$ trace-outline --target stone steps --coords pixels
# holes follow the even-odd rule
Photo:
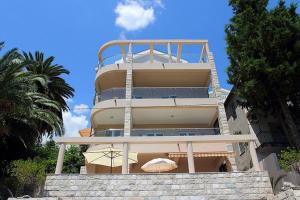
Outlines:
[[[90,175],[51,175],[47,177],[45,185],[45,197],[57,197],[62,200],[79,199],[93,200],[98,199],[109,200],[113,199],[148,200],[168,199],[173,200],[202,199],[268,199],[272,199],[273,195],[268,174],[265,172],[236,172],[232,173],[207,173],[185,174],[132,174],[122,175],[118,174]]]

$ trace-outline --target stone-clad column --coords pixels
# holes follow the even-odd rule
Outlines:
[[[132,90],[132,69],[133,65],[132,44],[129,44],[129,48],[128,53],[129,59],[128,57],[129,64],[125,65],[127,66],[126,79],[126,90],[125,99],[126,97],[125,103],[125,107],[124,126],[124,136],[130,136],[131,134],[132,123],[131,108]]]
[[[220,131],[221,134],[225,135],[229,135],[230,133],[229,127],[226,114],[224,105],[221,94],[219,81],[217,72],[214,60],[213,53],[211,52],[207,52],[208,60],[209,63],[211,67],[211,83],[213,91],[213,95],[216,99],[217,97],[218,107],[218,119]],[[228,158],[231,164],[233,171],[236,171],[237,169],[235,158],[231,157]],[[233,149],[232,144],[228,144],[227,147],[227,151],[233,151]]]
[[[130,42],[128,50],[128,60],[129,64],[126,64],[127,68],[126,75],[126,84],[125,105],[124,124],[124,137],[128,137],[131,135],[132,123],[132,110],[131,106],[132,92],[132,75],[133,69],[132,71],[133,65],[133,60],[132,45]],[[128,156],[128,143],[124,143],[123,146],[123,157],[122,170],[122,174],[125,174],[129,173]]]
[[[211,82],[213,91],[213,95],[218,101],[218,117],[220,130],[221,134],[230,134],[229,128],[226,115],[224,104],[222,100],[221,92],[220,90],[220,86],[217,73],[213,56],[212,52],[208,52],[208,61],[211,67]]]

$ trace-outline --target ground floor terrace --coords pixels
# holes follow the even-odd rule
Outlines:
[[[148,173],[150,172],[145,172],[142,168],[143,165],[152,160],[158,158],[169,159],[175,162],[177,166],[175,169],[170,170],[163,172],[157,172],[160,173],[188,173],[189,171],[188,164],[188,160],[185,153],[176,155],[173,153],[138,153],[138,162],[130,164],[128,169],[129,173]],[[225,153],[220,152],[218,157],[216,152],[215,156],[211,155],[211,153],[194,153],[194,163],[195,173],[200,172],[224,172],[229,171],[227,172],[233,171],[231,164],[228,158]],[[92,164],[86,163],[85,168],[85,174],[101,174],[106,173],[104,174],[111,173],[118,174],[122,173],[122,166],[112,168],[108,166]],[[221,154],[225,154],[222,157]]]
[[[190,173],[203,172],[236,171],[235,160],[235,155],[232,149],[232,144],[237,143],[248,143],[253,165],[253,170],[260,171],[260,167],[258,161],[255,148],[255,142],[256,138],[252,135],[205,135],[201,136],[184,136],[178,137],[174,136],[142,137],[135,137],[131,136],[125,137],[63,137],[56,140],[60,147],[55,174],[61,174],[63,163],[65,147],[69,144],[86,144],[92,146],[103,146],[103,148],[110,146],[114,148],[122,150],[122,158],[120,166],[111,168],[111,167],[86,163],[86,173],[90,174],[107,173],[120,173],[124,174],[133,173],[146,173],[140,168],[147,162],[156,158],[166,158],[172,160],[177,163],[177,168],[167,173]],[[138,162],[130,164],[128,163],[129,156],[128,155],[133,152],[137,153],[137,158]],[[225,165],[225,169],[220,169],[221,165]]]

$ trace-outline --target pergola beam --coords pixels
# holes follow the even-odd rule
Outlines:
[[[63,137],[55,139],[57,143],[62,144],[62,143],[69,144],[104,144],[123,143],[125,142],[133,144],[156,144],[179,143],[184,143],[188,141],[198,143],[229,143],[229,144],[233,143],[246,142],[254,141],[257,139],[252,135],[204,135],[202,136],[179,136],[181,137],[173,136],[166,136],[162,137],[158,136],[150,137],[137,137],[133,136],[127,137]]]

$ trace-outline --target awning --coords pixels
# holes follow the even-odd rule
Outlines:
[[[235,153],[233,152],[194,152],[193,155],[195,157],[220,157],[235,156]],[[182,152],[178,153],[177,152],[173,153],[169,153],[168,156],[170,158],[174,158],[187,157],[187,153],[186,152]]]

